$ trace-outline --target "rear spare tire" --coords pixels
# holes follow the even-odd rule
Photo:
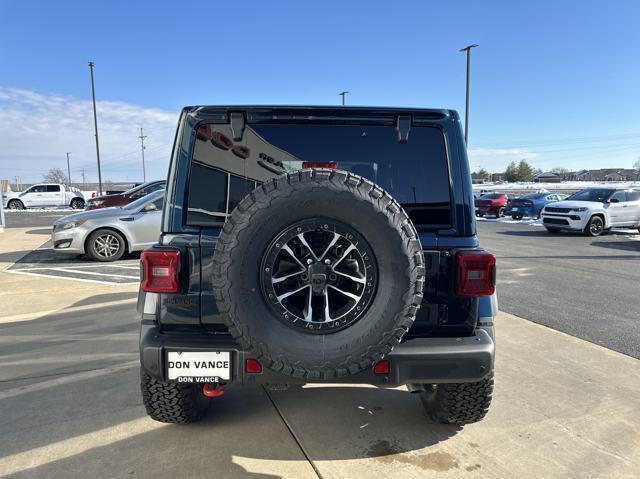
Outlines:
[[[279,177],[264,184],[242,200],[226,221],[215,247],[213,275],[213,288],[219,310],[233,337],[267,367],[290,376],[315,379],[341,377],[365,370],[393,349],[412,325],[421,302],[424,282],[423,254],[416,231],[402,207],[380,187],[361,177],[344,171],[318,169],[300,171]]]

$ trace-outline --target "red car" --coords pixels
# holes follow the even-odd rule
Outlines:
[[[492,215],[498,217],[504,216],[504,212],[508,201],[508,195],[503,193],[489,193],[483,195],[475,200],[476,216],[482,217],[486,215]]]
[[[165,189],[166,180],[158,180],[156,181],[148,182],[130,189],[122,193],[95,197],[87,201],[85,210],[90,210],[104,208],[108,207],[123,206],[132,202],[148,194],[158,190]]]

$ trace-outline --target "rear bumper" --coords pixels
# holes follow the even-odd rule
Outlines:
[[[519,206],[515,206],[505,209],[505,215],[521,215],[524,217],[533,217],[538,215],[538,211],[535,207]]]
[[[491,335],[483,329],[478,329],[473,337],[451,338],[418,338],[409,340],[399,345],[386,357],[390,362],[390,373],[382,375],[374,374],[373,368],[354,375],[326,380],[315,380],[291,377],[263,368],[263,372],[258,374],[246,373],[244,369],[245,361],[253,356],[243,351],[235,341],[227,335],[199,334],[162,334],[156,323],[149,320],[143,320],[141,324],[140,339],[140,357],[142,366],[149,374],[162,381],[166,381],[166,359],[168,351],[230,351],[232,360],[232,378],[229,382],[239,384],[254,384],[335,383],[368,384],[391,387],[412,383],[423,383],[427,384],[442,383],[473,382],[479,381],[493,371],[495,345]]]

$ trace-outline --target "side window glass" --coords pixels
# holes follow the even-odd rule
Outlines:
[[[616,191],[609,200],[615,202],[616,199],[618,203],[619,202],[623,202],[627,201],[626,194],[624,191]]]
[[[627,192],[627,200],[630,201],[640,201],[640,191],[631,191]]]
[[[58,185],[46,185],[46,192],[60,192],[60,186]]]
[[[27,191],[30,193],[41,193],[45,191],[45,186],[43,185],[35,185],[29,190]]]

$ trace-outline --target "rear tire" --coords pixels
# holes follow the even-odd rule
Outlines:
[[[503,217],[505,216],[504,211],[505,213],[505,208],[500,208],[497,213],[496,217],[498,218]]]
[[[479,382],[430,385],[425,385],[426,391],[420,394],[421,400],[426,413],[432,420],[440,423],[462,425],[473,423],[482,420],[487,413],[491,402],[494,385],[493,374]]]
[[[24,204],[19,200],[10,200],[7,205],[7,208],[11,210],[21,210],[25,209]]]
[[[600,216],[592,216],[584,230],[584,234],[588,236],[595,237],[599,236],[604,230],[604,222]]]
[[[121,258],[124,254],[126,248],[125,240],[121,234],[113,230],[107,229],[98,229],[89,235],[86,245],[86,254],[93,260],[103,262],[115,261]]]
[[[160,422],[177,424],[192,423],[201,420],[210,406],[211,400],[202,394],[202,384],[161,382],[148,374],[141,367],[140,374],[141,391],[144,406],[148,415],[153,419]]]

